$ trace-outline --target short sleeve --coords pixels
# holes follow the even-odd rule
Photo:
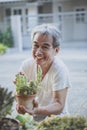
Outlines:
[[[69,73],[68,69],[64,68],[63,70],[62,68],[60,72],[56,72],[56,74],[55,74],[53,79],[54,81],[53,80],[53,85],[52,89],[53,91],[60,90],[65,88],[69,88],[71,85],[70,78],[69,77]]]

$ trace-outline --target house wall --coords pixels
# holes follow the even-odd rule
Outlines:
[[[53,13],[59,13],[58,10],[58,6],[61,6],[62,10],[61,15],[61,21],[58,20],[58,16],[57,18],[55,14],[54,19],[54,23],[55,23],[59,26],[61,26],[62,40],[65,41],[73,40],[73,16],[71,16],[63,14],[63,12],[67,12],[72,10],[72,3],[70,2],[65,1],[67,2],[56,2],[58,1],[54,2],[53,7]]]
[[[72,14],[76,11],[76,8],[80,7],[84,7],[86,11],[87,9],[87,0],[73,0],[67,1],[69,0],[63,1],[64,0],[60,1],[54,0],[53,3],[49,2],[43,3],[40,5],[36,2],[32,4],[22,3],[9,3],[3,6],[0,6],[0,25],[4,23],[4,25],[6,24],[6,19],[7,19],[5,15],[5,9],[7,8],[11,8],[11,15],[15,15],[13,13],[14,9],[19,8],[17,9],[22,9],[22,13],[21,18],[22,18],[21,23],[22,34],[23,40],[22,38],[23,44],[23,48],[30,48],[31,46],[30,35],[30,31],[31,33],[32,28],[38,24],[44,23],[46,22],[50,23],[54,23],[60,30],[62,35],[62,40],[67,42],[68,41],[87,40],[87,12],[85,15],[85,23],[76,23],[76,13]],[[28,14],[25,13],[25,10],[28,9]],[[3,31],[3,29],[5,26],[1,26],[0,27]],[[59,12],[58,7],[61,7],[61,9]],[[45,14],[46,14],[46,16],[42,16]]]
[[[87,14],[86,12],[85,21],[86,19],[85,23],[81,24],[79,23],[78,25],[75,20],[76,14],[72,14],[73,11],[77,11],[74,9],[77,7],[81,7],[79,8],[84,7],[86,11],[87,9],[87,1],[85,0],[82,1],[65,1],[59,2],[55,1],[53,4],[53,13],[57,13],[58,11],[58,6],[61,6],[62,8],[61,16],[62,14],[61,22],[59,21],[57,16],[55,14],[54,19],[54,23],[58,25],[59,26],[61,26],[62,39],[63,41],[67,41],[82,40],[87,40],[87,21],[86,23],[87,19]],[[71,12],[71,14],[65,13],[66,12]]]
[[[16,44],[13,46],[21,52],[23,50],[23,46],[22,42],[23,44],[22,39],[21,26],[21,19],[20,21],[21,17],[22,16],[19,15],[15,16],[11,16],[11,28],[13,33],[14,43]],[[16,21],[16,22],[15,23],[15,21]]]
[[[1,6],[0,9],[0,22],[3,22],[3,11]]]
[[[28,20],[29,24],[28,24],[30,31],[32,28],[32,27],[36,26],[38,21],[37,17],[34,16],[37,16],[38,13],[37,6],[29,6],[28,11]]]
[[[73,39],[73,30],[74,26],[73,21],[73,15],[64,15],[63,18],[63,24],[62,22],[63,28],[63,35],[62,33],[63,37],[63,40],[66,41],[72,41]],[[63,12],[72,12],[73,10],[73,3],[71,2],[63,2]]]
[[[77,23],[76,21],[76,17],[74,17],[74,23],[73,21],[74,25],[74,40],[79,40],[77,39],[82,40],[87,40],[87,12],[84,17],[84,22],[79,22]],[[73,8],[74,12],[78,7],[78,9],[85,8],[83,9],[87,10],[87,1],[85,0],[81,1],[75,1],[73,4]]]
[[[31,46],[31,32],[32,28],[38,24],[38,18],[34,16],[37,16],[38,11],[37,10],[37,6],[29,6],[28,9],[28,13],[27,20],[28,18],[27,31],[29,33],[26,33],[26,32],[22,34],[23,38],[23,42],[24,44],[23,48],[31,48],[32,44]]]
[[[4,16],[3,7],[0,7],[0,30],[4,31],[4,26],[2,26],[2,25],[4,21]]]

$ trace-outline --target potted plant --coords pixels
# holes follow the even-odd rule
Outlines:
[[[9,93],[8,89],[0,86],[0,130],[19,130],[19,122],[17,120],[13,119],[10,117],[7,116],[10,115],[11,115],[13,102],[14,102],[14,96],[12,96],[12,92],[10,91]]]
[[[16,81],[15,79],[14,83],[16,87],[16,91],[15,94],[16,100],[18,103],[19,104],[25,106],[31,110],[33,107],[33,101],[35,97],[37,92],[40,90],[40,86],[42,75],[42,71],[40,67],[38,67],[38,69],[36,78],[35,82],[34,80],[30,81],[27,81],[27,80],[26,76],[22,73],[21,72],[16,75]]]

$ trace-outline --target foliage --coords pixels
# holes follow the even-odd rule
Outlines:
[[[3,42],[3,34],[0,30],[0,42]]]
[[[39,122],[34,121],[33,117],[27,113],[24,115],[18,114],[16,118],[22,125],[22,126],[21,130],[87,130],[87,121],[85,117],[81,116],[69,116],[71,117],[65,116],[61,117],[55,116],[48,117],[44,120]]]
[[[2,54],[6,53],[7,48],[4,44],[3,46],[3,43],[0,43],[0,54]]]
[[[28,82],[26,76],[21,72],[16,75],[16,81],[15,79],[14,83],[16,86],[16,90],[17,94],[24,95],[31,95],[36,94],[40,87],[41,77],[42,77],[41,74],[42,76],[42,71],[40,67],[39,68],[37,73],[36,80],[34,81],[32,80]]]
[[[54,117],[48,117],[48,118],[44,120],[39,123],[38,122],[38,126],[37,129],[40,130],[84,130],[85,127],[87,127],[86,121],[85,117],[81,116],[68,117],[66,116],[62,117],[58,117],[52,116]]]
[[[16,86],[16,90],[17,94],[24,95],[31,95],[36,93],[37,87],[33,81],[27,82],[26,76],[22,73],[18,73],[16,76],[16,84],[15,82]]]
[[[2,33],[0,30],[0,42],[7,46],[8,47],[13,47],[14,41],[13,43],[13,38],[11,28],[12,27],[8,26],[5,32]]]
[[[0,87],[0,117],[6,117],[7,114],[11,114],[11,109],[13,104],[14,98],[12,95],[12,94],[11,90],[9,93],[8,90],[9,89]]]
[[[37,130],[36,127],[37,123],[34,121],[32,116],[27,113],[25,115],[19,114],[16,116],[16,119],[20,122],[22,127],[21,130]]]

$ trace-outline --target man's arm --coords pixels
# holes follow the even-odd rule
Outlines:
[[[47,106],[34,108],[34,114],[48,115],[55,114],[60,114],[62,111],[65,105],[67,93],[67,90],[69,89],[65,88],[63,89],[58,91],[54,91],[53,94],[53,103]]]

